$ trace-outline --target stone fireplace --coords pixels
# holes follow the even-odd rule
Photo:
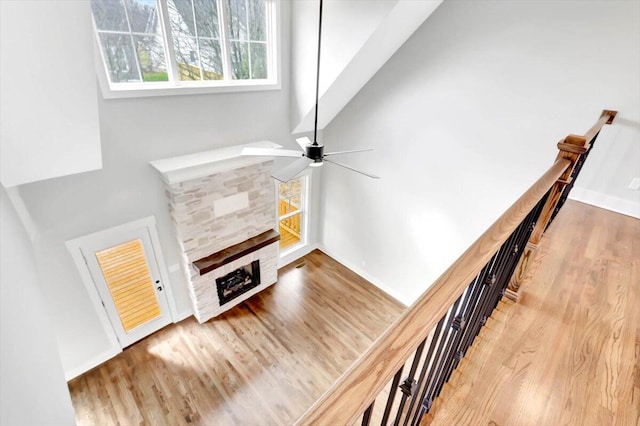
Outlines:
[[[279,251],[279,235],[274,229],[277,225],[277,216],[274,184],[270,174],[273,161],[268,157],[244,157],[239,154],[244,146],[259,147],[280,147],[272,142],[264,141],[250,144],[225,148],[196,154],[154,161],[150,164],[159,171],[164,182],[171,216],[183,257],[183,268],[195,317],[202,323],[231,308],[277,281],[277,267]]]

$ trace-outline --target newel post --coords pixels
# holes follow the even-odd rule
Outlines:
[[[507,288],[505,294],[509,299],[517,301],[519,288],[526,277],[542,237],[548,225],[561,198],[566,199],[568,194],[564,194],[565,188],[579,173],[581,166],[577,161],[584,155],[583,162],[603,126],[612,124],[617,114],[615,110],[603,110],[598,122],[583,136],[569,135],[557,144],[559,151],[556,160],[567,159],[572,163],[570,165],[552,187],[545,204],[536,222],[533,230]],[[576,176],[572,177],[574,170]]]
[[[570,165],[552,187],[546,202],[541,212],[530,237],[527,243],[523,254],[512,276],[505,294],[505,296],[512,300],[517,301],[518,295],[518,291],[525,278],[539,246],[542,237],[557,204],[562,194],[564,189],[571,181],[571,175],[576,164],[580,156],[587,152],[588,148],[586,136],[570,135],[558,143],[559,152],[557,156],[556,161],[560,159],[567,159],[571,161]]]

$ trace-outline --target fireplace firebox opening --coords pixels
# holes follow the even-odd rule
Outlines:
[[[255,260],[249,264],[243,266],[233,271],[222,277],[216,279],[216,283],[220,306],[225,304],[253,288],[257,287],[260,283],[260,271],[259,260]]]

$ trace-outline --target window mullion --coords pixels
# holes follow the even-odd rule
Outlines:
[[[126,4],[127,3],[123,2],[122,3],[129,32],[128,35],[132,43],[133,54],[136,66],[139,73],[140,82],[144,82],[143,74],[139,63],[137,50],[135,40],[133,37],[132,30]]]
[[[230,39],[228,31],[228,10],[226,7],[226,2],[223,0],[216,0],[218,5],[219,24],[220,30],[219,32],[220,36],[221,49],[223,68],[224,80],[227,81],[231,80],[232,73],[231,72],[231,63],[230,56],[231,48],[229,39]]]
[[[293,211],[285,214],[279,217],[279,219],[280,221],[291,217],[296,215],[302,213],[302,210],[298,209],[298,210]]]
[[[277,31],[278,23],[274,25],[276,21],[275,17],[277,17],[277,8],[279,7],[278,0],[269,0],[265,2],[265,16],[267,28],[266,34],[267,64],[267,78],[270,79],[274,77],[278,71],[276,70],[277,62],[277,53],[280,48],[279,46],[275,47],[278,40]]]
[[[242,0],[245,1],[245,21],[246,25],[247,47],[248,60],[249,74],[249,79],[253,79],[252,65],[251,56],[251,44],[250,42],[251,38],[251,34],[249,26],[249,4],[248,0]]]
[[[204,76],[203,63],[201,54],[200,43],[198,35],[198,24],[195,12],[195,3],[191,0],[192,12],[193,19],[194,25],[194,33],[196,45],[198,62],[200,73],[200,81],[204,81]]]
[[[173,39],[173,35],[171,31],[171,27],[168,8],[168,4],[167,0],[158,0],[162,31],[165,44],[165,51],[168,73],[171,77],[171,81],[175,84],[179,84],[179,77],[177,68],[177,64]]]

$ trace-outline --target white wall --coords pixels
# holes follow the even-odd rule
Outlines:
[[[0,186],[0,390],[0,425],[68,425],[75,424],[73,408],[63,372],[43,294],[34,266],[36,262],[29,240],[5,192],[4,187]]]
[[[89,1],[58,0],[54,1],[23,0],[19,1],[0,1],[0,91],[2,95],[0,99],[0,180],[7,187],[49,178],[99,169],[101,165],[101,152],[96,97],[96,80],[93,59],[92,27]]]
[[[34,244],[41,278],[53,313],[53,324],[57,334],[61,357],[66,372],[74,371],[98,359],[109,350],[109,343],[97,317],[78,273],[64,245],[65,241],[151,215],[156,216],[163,253],[168,266],[179,264],[179,251],[170,220],[167,201],[159,175],[148,163],[152,160],[208,150],[220,147],[267,139],[292,148],[297,145],[289,134],[289,91],[286,82],[282,90],[269,91],[127,99],[98,100],[104,165],[103,170],[28,184],[19,187],[20,194],[39,232]],[[282,81],[288,82],[289,46],[289,3],[282,2]],[[191,310],[180,270],[170,274],[172,289],[178,304],[178,311],[188,314]]]
[[[598,118],[602,109],[619,109],[617,123],[604,129],[577,185],[634,202],[639,194],[625,188],[640,166],[640,27],[640,3],[624,1],[558,2],[532,1],[450,1],[445,1],[324,131],[324,143],[334,149],[353,149],[371,146],[377,150],[371,155],[355,155],[343,161],[382,175],[378,182],[327,165],[324,170],[322,243],[328,252],[407,302],[414,301],[552,162],[557,152],[555,143],[570,133],[584,133]]]
[[[323,2],[323,22],[320,93],[324,93],[356,54],[385,17],[399,0],[364,1],[360,0],[329,0]],[[292,103],[291,114],[293,127],[298,125],[314,106],[317,57],[319,0],[309,0],[307,1],[293,1],[291,5],[292,23],[291,67],[292,71]]]

